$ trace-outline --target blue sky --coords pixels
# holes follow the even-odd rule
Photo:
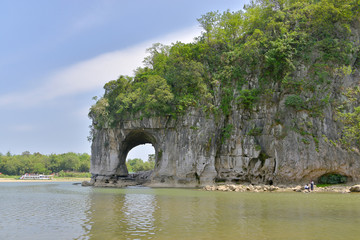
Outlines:
[[[122,75],[132,75],[134,69],[142,65],[142,61],[146,54],[146,48],[157,42],[168,44],[178,41],[189,42],[202,31],[196,19],[210,11],[241,10],[248,0],[178,0],[174,1],[156,0],[11,0],[0,0],[0,7],[0,153],[10,152],[14,154],[20,154],[25,151],[38,152],[45,154],[70,152],[91,153],[90,144],[87,139],[91,122],[87,117],[88,109],[94,102],[91,97],[103,95],[103,84]],[[134,148],[129,157],[143,157],[153,150],[149,146]]]

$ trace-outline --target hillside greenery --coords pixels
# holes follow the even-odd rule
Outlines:
[[[134,77],[122,76],[104,85],[105,93],[91,108],[89,116],[97,128],[116,126],[120,121],[126,119],[168,115],[176,118],[190,107],[198,108],[209,114],[227,116],[231,114],[231,106],[236,105],[246,111],[255,111],[257,103],[262,100],[272,101],[273,93],[281,91],[285,98],[285,106],[292,111],[308,111],[311,117],[321,116],[324,108],[333,101],[331,80],[338,76],[350,73],[360,65],[359,60],[355,61],[351,59],[360,59],[359,43],[355,41],[353,29],[360,27],[360,0],[257,0],[244,7],[244,11],[209,12],[197,19],[203,29],[202,34],[191,43],[176,42],[168,46],[157,43],[147,50],[149,54],[144,60],[144,67],[136,68]],[[344,121],[345,126],[352,124],[349,129],[344,128],[348,137],[359,136],[359,118],[352,117],[353,112],[358,115],[359,108],[355,108],[340,116]],[[310,74],[298,79],[295,74],[305,67]]]

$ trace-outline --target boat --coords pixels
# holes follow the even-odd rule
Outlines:
[[[52,175],[36,174],[29,174],[27,173],[23,175],[19,178],[22,180],[50,180],[52,179]]]

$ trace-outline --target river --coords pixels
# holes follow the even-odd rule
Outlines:
[[[58,240],[79,239],[103,240],[120,239],[208,239],[274,240],[289,239],[309,240],[354,239],[360,239],[360,194],[318,193],[249,193],[227,192],[210,192],[194,189],[159,189],[140,187],[135,187],[122,189],[81,187],[68,182],[64,183],[53,182],[23,183],[0,183],[0,238],[9,240],[46,239]]]

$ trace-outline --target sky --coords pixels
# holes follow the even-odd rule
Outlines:
[[[132,75],[135,69],[142,66],[146,51],[154,43],[170,44],[177,41],[192,42],[195,37],[200,35],[202,29],[196,19],[210,11],[242,10],[246,0],[114,0],[0,0],[0,153],[20,154],[25,151],[38,152],[44,154],[73,152],[91,154],[91,144],[87,139],[91,122],[87,115],[90,107],[95,101],[91,98],[103,95],[103,85],[108,81],[117,79],[121,75]],[[138,157],[146,160],[148,154],[154,151],[151,144],[134,148],[129,154],[128,158]]]

